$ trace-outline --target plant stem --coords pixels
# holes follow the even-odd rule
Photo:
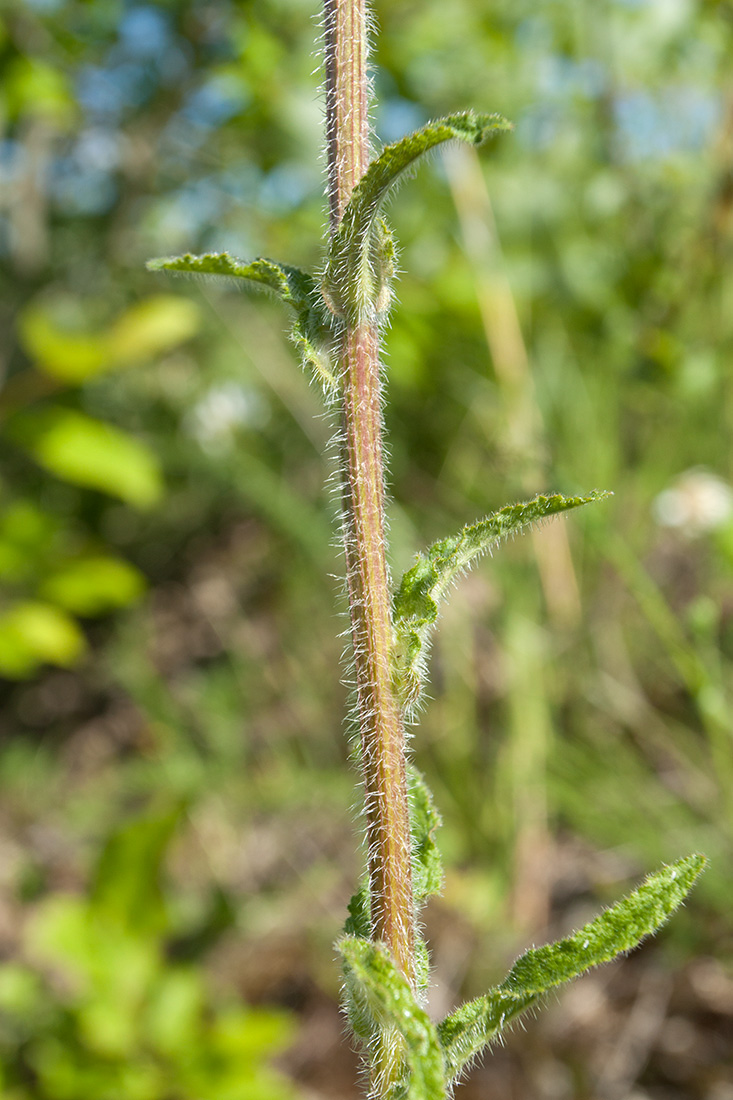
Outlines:
[[[405,772],[405,733],[403,717],[392,684],[391,655],[393,634],[384,524],[384,469],[380,391],[379,331],[375,313],[363,320],[344,322],[340,351],[343,392],[341,453],[345,548],[365,791],[369,874],[373,937],[388,944],[397,965],[410,982],[414,982],[414,910],[412,890],[410,833]],[[353,189],[369,164],[368,14],[365,0],[325,0],[326,88],[330,231],[334,234]]]

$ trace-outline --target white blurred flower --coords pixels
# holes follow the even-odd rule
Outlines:
[[[657,495],[653,502],[652,511],[657,523],[664,527],[679,529],[690,535],[698,535],[720,528],[733,518],[733,488],[720,477],[702,468],[693,468],[682,473],[671,486]]]
[[[215,385],[205,392],[188,413],[185,422],[185,429],[199,444],[204,450],[211,452],[224,450],[232,443],[237,432],[244,427],[260,427],[267,421],[269,413],[266,403],[257,392],[232,381]]]

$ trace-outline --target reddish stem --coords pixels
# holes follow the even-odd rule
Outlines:
[[[393,633],[384,523],[384,469],[380,391],[379,334],[376,317],[344,325],[341,350],[342,406],[342,462],[345,546],[365,790],[373,937],[388,944],[398,967],[409,980],[414,981],[414,907],[412,889],[410,834],[405,769],[405,734],[403,717],[392,686],[391,659]],[[352,190],[369,165],[367,37],[368,15],[365,0],[325,0],[328,170],[331,233],[335,233]],[[335,273],[346,281],[348,271]]]

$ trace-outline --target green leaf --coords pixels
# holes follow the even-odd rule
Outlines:
[[[90,905],[100,918],[115,923],[141,937],[153,937],[165,929],[168,919],[164,888],[164,868],[166,855],[185,810],[182,802],[156,812],[145,813],[119,826],[108,838],[99,858],[90,895]]]
[[[322,385],[325,397],[329,400],[335,396],[339,388],[339,384],[333,336],[328,326],[322,318],[320,310],[304,309],[299,314],[291,331],[291,338],[299,352],[302,363]]]
[[[298,310],[308,308],[311,304],[311,296],[315,288],[315,282],[308,273],[298,268],[276,262],[266,258],[258,258],[250,262],[244,262],[225,252],[196,255],[188,253],[175,257],[165,257],[149,260],[146,265],[150,271],[166,270],[175,272],[206,275],[214,275],[247,280],[260,287],[271,291]]]
[[[163,486],[158,463],[151,451],[140,441],[117,428],[75,411],[60,409],[34,422],[27,421],[25,426],[30,428],[30,437],[26,444],[33,457],[50,472],[71,483],[103,491],[141,509],[151,508],[161,497]]]
[[[549,990],[637,946],[644,937],[656,931],[682,902],[706,864],[705,856],[694,854],[662,868],[648,877],[639,888],[572,935],[553,944],[530,950],[518,959],[503,982],[485,995],[461,1007],[439,1025],[438,1032],[443,1049],[448,1077],[451,1082],[481,1050],[513,1019]]]
[[[151,296],[136,303],[122,314],[108,332],[109,358],[110,366],[155,359],[159,355],[183,343],[196,334],[201,325],[201,311],[194,301],[178,296],[161,294]]]
[[[345,1012],[354,1035],[366,1043],[373,1035],[377,1026],[360,984],[350,976],[350,972],[345,971],[345,982],[343,990],[343,1000]],[[351,898],[348,907],[348,915],[344,924],[344,936],[353,937],[366,941],[370,939],[372,933],[371,924],[371,907],[369,886],[366,880]]]
[[[60,545],[63,541],[63,529],[58,519],[45,512],[33,501],[23,498],[11,502],[0,516],[0,578],[7,582],[31,581],[48,568],[48,562],[53,561],[60,551]]]
[[[17,603],[0,616],[0,674],[13,678],[23,678],[32,674],[45,662],[62,667],[72,667],[84,652],[86,644],[83,634],[73,619],[60,609],[44,602],[34,600]]]
[[[421,773],[411,765],[408,769],[408,791],[412,845],[413,890],[416,904],[424,901],[429,897],[440,893],[443,883],[443,870],[440,852],[433,836],[443,821],[434,804],[433,797]]]
[[[78,615],[95,616],[134,603],[145,591],[145,580],[141,572],[125,560],[105,555],[82,557],[65,563],[44,580],[40,588],[40,594],[50,601]]]
[[[64,382],[76,384],[101,372],[105,367],[109,354],[108,344],[104,334],[76,331],[61,324],[62,303],[33,302],[23,310],[18,321],[18,333],[21,345],[26,353],[45,374]]]
[[[394,248],[389,230],[379,216],[379,211],[390,191],[421,156],[447,141],[458,140],[477,146],[494,134],[511,129],[511,124],[498,115],[477,114],[469,111],[430,122],[418,131],[386,147],[371,164],[353,191],[331,245],[324,281],[324,296],[335,314],[355,322],[373,311],[384,312],[389,304],[389,282],[394,269]]]
[[[347,908],[349,914],[345,922],[344,929],[344,934],[365,939],[369,938],[371,934],[371,909],[369,887],[365,881],[351,898]]]
[[[560,494],[540,495],[528,502],[509,505],[476,523],[465,527],[455,536],[438,541],[418,557],[416,564],[404,575],[393,599],[393,621],[395,633],[393,656],[393,671],[395,687],[404,708],[412,707],[419,697],[423,669],[430,633],[438,618],[438,605],[449,587],[478,557],[489,551],[503,539],[530,524],[608,496],[607,492],[597,491],[583,497],[565,497]]]
[[[201,1029],[201,1018],[205,1011],[205,989],[200,975],[196,970],[179,967],[171,967],[164,970],[151,989],[145,1009],[142,1024],[146,1042],[157,1054],[176,1059],[181,1057],[182,1052],[199,1042]]]
[[[67,129],[78,115],[78,108],[69,74],[59,68],[39,58],[21,55],[10,58],[6,63],[4,78],[4,97],[6,110],[12,120],[25,116],[42,120],[55,129]]]
[[[189,339],[198,330],[201,320],[200,308],[192,301],[171,295],[155,295],[136,303],[127,310],[107,329],[95,332],[88,330],[78,302],[69,296],[60,296],[31,303],[20,314],[18,329],[21,344],[38,369],[61,382],[73,385],[122,366],[151,359]]]
[[[272,292],[298,312],[291,333],[292,339],[298,350],[303,364],[321,383],[327,398],[331,398],[339,388],[333,350],[333,333],[318,286],[310,274],[301,269],[263,258],[246,263],[226,253],[211,253],[196,256],[188,253],[181,256],[149,260],[147,264],[148,270],[163,270],[193,274],[222,276],[249,281],[255,286]]]
[[[337,945],[344,961],[344,970],[347,981],[358,993],[371,1012],[377,1029],[386,1046],[385,1060],[390,1067],[390,1078],[395,1079],[393,1089],[387,1094],[380,1090],[379,1095],[389,1095],[397,1100],[445,1100],[445,1083],[442,1054],[435,1028],[424,1011],[416,1002],[408,983],[395,966],[386,948],[380,944],[353,937],[345,937]],[[399,1063],[402,1044],[408,1069],[406,1073],[393,1065]],[[399,1035],[404,1043],[395,1042]]]

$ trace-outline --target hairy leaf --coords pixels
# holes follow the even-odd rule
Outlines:
[[[443,882],[443,871],[440,851],[434,840],[434,834],[443,822],[434,804],[432,794],[426,784],[424,778],[416,768],[408,767],[408,790],[413,859],[412,861],[414,898],[417,905],[441,891]]]
[[[353,1033],[361,1040],[365,1042],[372,1038],[377,1028],[376,1024],[361,985],[352,978],[350,971],[344,968],[345,981],[342,993],[344,1009]],[[348,912],[343,931],[345,936],[368,940],[371,936],[371,906],[369,884],[365,881],[351,898],[347,908]]]
[[[154,271],[164,270],[192,274],[223,276],[248,281],[256,287],[274,292],[281,300],[294,308],[297,314],[290,333],[303,363],[321,383],[328,398],[332,397],[338,389],[338,378],[333,349],[333,334],[319,289],[311,275],[301,269],[264,258],[258,258],[248,263],[237,259],[226,252],[195,255],[188,253],[177,257],[159,258],[148,261],[147,268]]]
[[[162,257],[149,260],[146,265],[149,270],[156,271],[164,270],[183,273],[223,276],[247,280],[265,289],[273,291],[284,301],[292,305],[299,311],[310,306],[310,297],[315,289],[315,282],[308,273],[298,268],[276,262],[266,258],[259,258],[246,263],[225,252],[196,255],[188,253],[174,257]]]
[[[347,908],[349,914],[345,922],[344,929],[344,934],[367,939],[371,934],[371,912],[369,886],[365,881],[351,898]]]
[[[694,854],[662,868],[648,877],[640,887],[572,935],[555,943],[528,951],[518,959],[503,982],[485,995],[461,1007],[439,1025],[438,1034],[443,1047],[448,1078],[451,1082],[479,1052],[514,1018],[549,990],[637,946],[644,937],[657,930],[683,901],[706,863],[705,856]]]
[[[291,331],[291,337],[300,355],[303,366],[309,369],[322,386],[327,399],[334,397],[340,387],[336,362],[336,354],[333,335],[322,319],[320,311],[310,308],[300,311]]]
[[[389,1041],[391,1031],[402,1037],[408,1074],[402,1074],[403,1081],[397,1080],[390,1095],[396,1100],[445,1100],[445,1086],[443,1057],[435,1028],[424,1011],[417,1003],[407,981],[396,968],[386,948],[380,944],[353,937],[346,937],[339,942],[338,947],[344,961],[344,970],[348,983],[357,990],[360,998],[369,1008],[380,1035]]]
[[[532,523],[605,497],[606,492],[594,492],[586,496],[565,497],[560,494],[540,495],[530,501],[507,506],[474,524],[466,526],[455,536],[438,541],[418,557],[416,564],[404,575],[393,599],[393,621],[395,633],[393,656],[393,669],[395,688],[404,707],[410,708],[418,700],[425,656],[430,633],[438,618],[438,605],[451,583],[479,557],[490,550],[503,539]]]
[[[511,124],[497,115],[478,114],[469,111],[433,121],[414,133],[388,146],[373,160],[353,191],[332,242],[324,280],[324,295],[335,313],[352,321],[361,318],[371,311],[384,312],[389,305],[389,282],[394,269],[394,248],[389,230],[378,213],[389,192],[422,155],[439,145],[452,140],[478,145],[494,134],[511,129]]]

